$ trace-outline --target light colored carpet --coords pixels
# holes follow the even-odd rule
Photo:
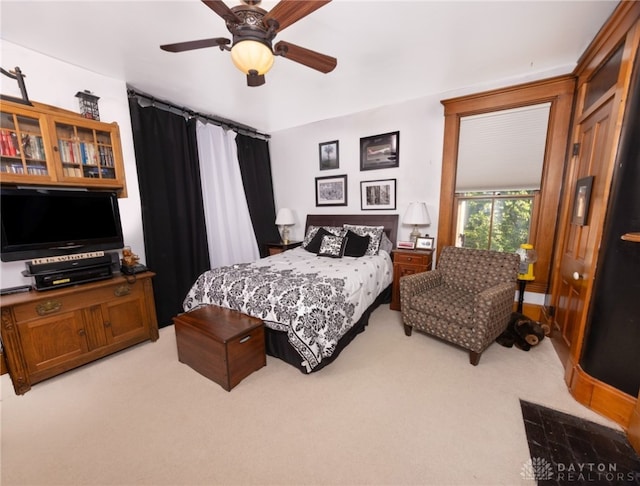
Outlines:
[[[353,341],[333,364],[315,374],[305,375],[279,360],[268,357],[267,366],[249,376],[229,393],[178,361],[173,326],[161,329],[159,342],[145,343],[34,386],[25,396],[15,396],[8,375],[1,376],[2,485],[233,485],[237,484],[284,485],[402,485],[533,484],[519,475],[529,455],[519,398],[615,427],[613,423],[583,407],[570,396],[563,381],[563,369],[549,339],[527,353],[493,344],[483,355],[477,368],[469,365],[467,352],[420,333],[405,337],[399,313],[384,305],[373,313],[367,330]]]

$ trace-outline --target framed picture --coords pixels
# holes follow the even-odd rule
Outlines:
[[[389,133],[363,138],[360,139],[360,171],[368,170],[399,167],[399,131]]]
[[[432,237],[418,237],[416,240],[416,249],[432,250],[434,247],[434,238]]]
[[[396,210],[396,179],[388,179],[386,180],[361,181],[360,185],[361,195],[361,210]]]
[[[398,241],[397,244],[397,248],[400,249],[408,249],[413,250],[415,247],[415,242],[411,241]]]
[[[347,206],[347,175],[341,175],[339,176],[319,177],[315,178],[316,188],[315,186],[316,202],[316,206]]]
[[[319,143],[319,166],[320,170],[339,169],[339,141],[335,141]]]
[[[581,226],[586,225],[589,211],[591,193],[594,176],[588,176],[577,180],[574,198],[572,218],[572,223]]]

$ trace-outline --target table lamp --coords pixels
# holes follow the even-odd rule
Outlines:
[[[294,216],[291,210],[287,208],[282,208],[278,211],[276,219],[275,224],[282,227],[282,240],[284,244],[289,244],[289,227],[295,224]]]
[[[410,235],[411,241],[415,242],[418,237],[420,237],[420,233],[418,230],[418,226],[425,226],[431,223],[426,204],[423,202],[411,202],[408,207],[404,215],[403,220],[403,224],[413,225],[413,230]]]

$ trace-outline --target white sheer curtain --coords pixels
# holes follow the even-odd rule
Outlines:
[[[198,120],[196,130],[208,242],[210,259],[212,268],[257,260],[260,256],[255,237],[245,196],[237,155],[237,149],[235,141],[236,133],[212,124],[204,124]]]

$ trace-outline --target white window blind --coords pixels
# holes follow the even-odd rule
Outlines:
[[[524,107],[470,116],[461,118],[459,140],[456,182],[456,192],[499,191],[520,189],[533,190],[540,188],[551,102]]]

